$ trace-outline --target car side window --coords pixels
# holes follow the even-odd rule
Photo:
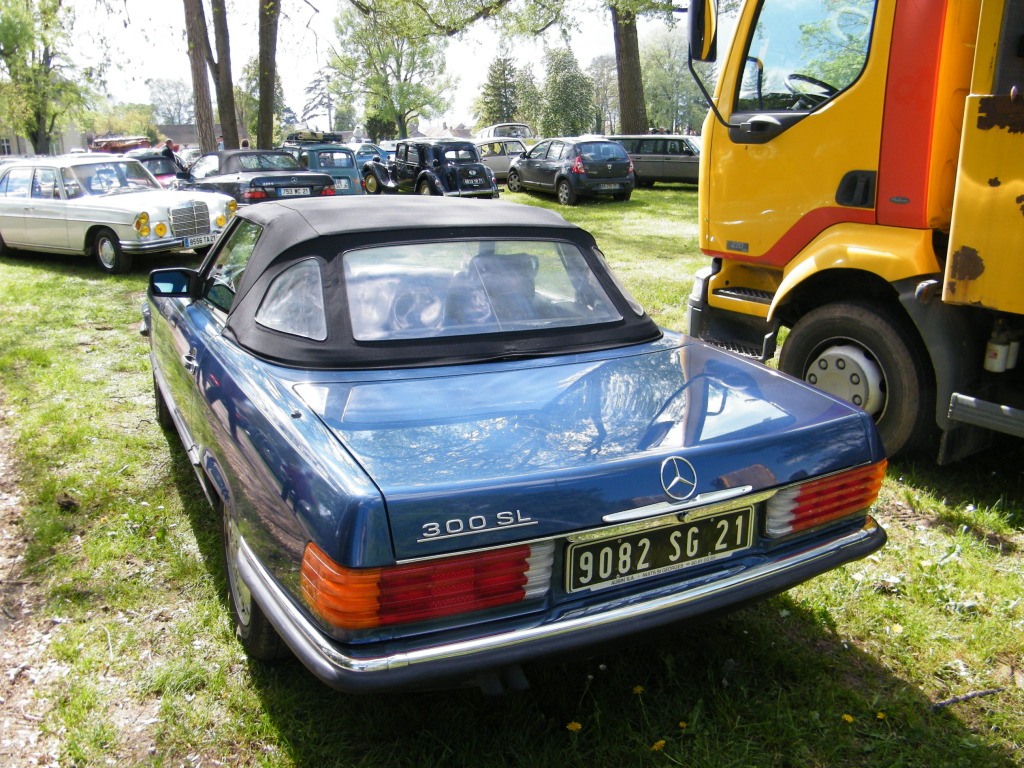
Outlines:
[[[191,173],[195,178],[199,179],[216,174],[219,164],[218,158],[214,155],[207,155],[197,160],[191,169]]]
[[[32,168],[18,168],[10,171],[7,177],[7,188],[6,197],[25,198],[29,197],[29,192],[31,184],[32,172]]]
[[[65,196],[68,200],[80,197],[85,194],[80,182],[75,176],[71,169],[66,167],[61,169],[61,175],[63,182]]]
[[[562,142],[552,142],[547,157],[550,160],[557,160],[563,158],[566,152],[566,145]]]
[[[262,230],[261,226],[245,220],[241,220],[217,255],[216,259],[208,273],[203,298],[214,307],[226,313],[230,311],[237,289]]]
[[[550,142],[544,142],[534,147],[528,154],[528,158],[534,160],[544,159],[546,156],[551,144]]]
[[[31,197],[38,199],[60,199],[60,195],[55,169],[49,168],[37,168],[34,174],[31,191]]]
[[[315,258],[308,258],[289,267],[273,279],[255,315],[256,322],[270,329],[319,341],[327,339],[327,329],[320,264]]]

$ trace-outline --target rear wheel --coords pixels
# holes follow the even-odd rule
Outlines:
[[[0,238],[0,256],[5,256],[10,255],[10,249],[6,245],[1,235]]]
[[[433,188],[429,181],[424,180],[420,182],[417,187],[417,194],[421,195],[430,196],[434,194]]]
[[[93,247],[99,267],[108,274],[123,274],[131,270],[131,255],[123,252],[118,236],[111,229],[103,228],[98,230],[94,238]]]
[[[572,206],[577,204],[578,199],[576,194],[567,180],[563,179],[558,182],[556,189],[558,201],[561,205]]]
[[[506,186],[509,191],[515,193],[522,192],[523,188],[519,174],[515,171],[510,171],[506,180]]]
[[[631,197],[631,191],[626,191],[628,192],[619,193],[612,195],[613,199],[617,201],[629,201]]]
[[[794,325],[781,351],[779,368],[863,409],[873,416],[888,455],[895,456],[914,447],[933,431],[935,393],[925,352],[911,327],[891,309],[879,304],[844,302],[822,306],[808,313]]]
[[[287,655],[287,647],[258,605],[253,599],[250,591],[242,580],[239,567],[241,535],[236,522],[227,510],[222,508],[223,542],[230,608],[236,636],[249,656],[254,659],[267,661],[277,659]]]
[[[373,173],[368,173],[364,175],[364,187],[367,194],[381,194],[381,186],[379,181]]]

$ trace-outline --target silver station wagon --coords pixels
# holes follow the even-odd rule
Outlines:
[[[202,252],[209,248],[238,208],[233,198],[219,193],[166,190],[138,160],[111,154],[80,154],[54,157],[40,157],[8,164],[0,170],[0,255],[9,249],[24,249],[43,252],[93,255],[104,272],[118,274],[130,271],[133,254],[171,252],[191,249]]]

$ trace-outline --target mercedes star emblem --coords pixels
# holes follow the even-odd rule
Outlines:
[[[674,500],[681,501],[688,499],[694,493],[696,486],[696,473],[691,463],[683,457],[673,456],[664,460],[661,467],[661,482],[665,494]]]

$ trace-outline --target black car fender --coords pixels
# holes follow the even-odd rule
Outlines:
[[[433,169],[422,169],[416,179],[414,190],[418,191],[422,182],[427,182],[434,191],[438,194],[447,194],[451,189],[450,184],[445,183],[445,179]]]
[[[376,159],[365,162],[362,168],[362,175],[364,179],[369,175],[374,176],[384,191],[392,192],[397,190],[397,185],[393,178],[389,168]]]

